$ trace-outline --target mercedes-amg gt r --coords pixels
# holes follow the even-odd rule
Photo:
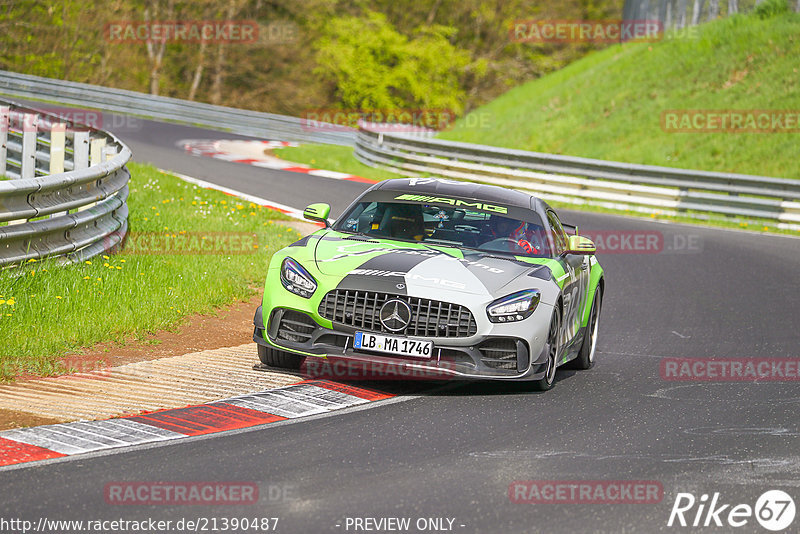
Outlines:
[[[589,239],[577,235],[577,228],[562,224],[556,212],[541,199],[519,191],[494,186],[429,178],[392,179],[375,184],[354,201],[332,225],[328,219],[330,208],[327,204],[312,204],[303,212],[306,218],[326,226],[275,253],[269,265],[262,305],[256,310],[254,336],[262,363],[273,367],[300,368],[304,360],[332,358],[392,365],[430,373],[431,377],[533,381],[541,391],[553,386],[557,367],[567,364],[582,370],[593,366],[604,286],[603,271],[594,255],[595,246]]]

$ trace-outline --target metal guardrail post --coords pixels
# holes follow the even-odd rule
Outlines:
[[[51,125],[50,140],[50,151],[49,174],[55,174],[64,172],[65,149],[66,141],[66,124],[62,123],[57,123]]]
[[[89,165],[89,131],[75,131],[73,138],[73,146],[74,170],[79,170],[87,168]]]
[[[65,149],[66,141],[66,124],[62,123],[53,123],[50,127],[50,151],[49,174],[56,174],[64,172]],[[69,210],[55,214],[51,214],[51,218],[69,214]]]
[[[10,106],[0,106],[0,178],[6,175],[7,150],[8,134],[10,122]]]
[[[94,166],[99,164],[106,159],[103,158],[103,150],[106,144],[106,140],[101,138],[102,139],[92,139],[90,143],[90,165]]]
[[[113,158],[117,153],[116,147],[112,146],[104,146],[102,149],[102,161],[104,162],[109,160]]]
[[[36,163],[36,150],[38,127],[38,115],[25,113],[22,117],[22,149],[20,179],[29,179],[35,177]]]

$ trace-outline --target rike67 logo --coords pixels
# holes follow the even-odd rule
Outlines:
[[[756,501],[754,506],[742,503],[736,504],[725,503],[717,491],[709,498],[709,494],[704,494],[698,499],[691,493],[678,493],[671,511],[667,526],[694,527],[719,527],[738,528],[753,524],[753,518],[764,528],[770,531],[777,532],[786,530],[794,522],[796,511],[795,501],[786,492],[779,490],[769,490],[762,494]]]

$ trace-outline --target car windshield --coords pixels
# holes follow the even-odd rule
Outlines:
[[[366,200],[358,203],[338,220],[334,226],[334,230],[381,238],[473,249],[484,252],[533,257],[551,257],[551,249],[541,220],[535,212],[517,208],[511,209],[499,206],[490,206],[495,211],[486,211],[436,203],[416,203],[373,201]],[[480,201],[471,204],[481,206]]]

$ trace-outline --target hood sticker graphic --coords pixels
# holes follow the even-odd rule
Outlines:
[[[348,274],[343,278],[338,287],[346,289],[358,289],[404,295],[408,293],[406,274],[419,264],[427,260],[432,256],[420,254],[411,254],[397,253],[401,250],[385,250],[383,254],[368,260],[355,269],[350,270]],[[400,249],[404,252],[425,252],[423,251],[411,251]]]
[[[436,291],[457,291],[478,295],[498,297],[503,295],[503,288],[518,277],[527,275],[542,267],[537,264],[471,250],[453,250],[452,254],[415,243],[397,243],[381,241],[365,241],[328,236],[320,240],[315,252],[318,267],[323,274],[342,277],[338,285],[339,289],[356,289],[400,295],[412,295],[437,300]],[[532,286],[536,286],[539,281],[529,277]]]
[[[422,297],[430,297],[431,290],[442,289],[450,289],[474,294],[489,295],[486,286],[461,260],[445,255],[441,255],[418,264],[406,274],[406,278],[409,294]]]

